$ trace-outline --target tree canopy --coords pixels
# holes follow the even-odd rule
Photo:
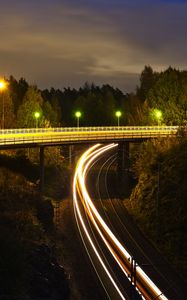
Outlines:
[[[120,120],[120,125],[153,125],[158,123],[158,119],[156,119],[152,112],[156,109],[162,111],[162,117],[161,124],[170,125],[181,125],[187,123],[187,71],[181,71],[170,67],[164,71],[159,72],[155,72],[151,66],[146,66],[140,75],[140,81],[135,93],[125,94],[117,88],[114,88],[107,84],[101,86],[97,86],[93,83],[86,82],[83,86],[78,89],[67,87],[62,90],[53,88],[50,89],[40,90],[36,87],[30,86],[24,78],[17,81],[12,75],[8,80],[9,84],[9,100],[7,100],[7,110],[12,113],[6,113],[6,122],[6,126],[16,127],[14,126],[24,127],[35,126],[35,121],[33,117],[34,111],[39,110],[41,116],[39,120],[39,126],[76,126],[75,111],[79,110],[82,114],[80,122],[80,126],[113,126],[118,123],[114,113],[119,109],[122,113]],[[8,102],[11,103],[11,108],[8,108]],[[0,109],[2,112],[2,104],[0,104]]]

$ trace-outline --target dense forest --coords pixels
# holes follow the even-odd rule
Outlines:
[[[183,126],[176,138],[145,142],[140,145],[138,150],[134,147],[131,154],[131,173],[135,180],[131,195],[124,202],[130,212],[143,230],[161,252],[163,252],[180,273],[185,275],[187,271],[186,258],[186,238],[187,210],[186,198],[187,194],[187,136],[184,128],[187,122],[187,72],[174,69],[170,67],[163,72],[155,72],[150,66],[146,66],[140,75],[140,81],[134,93],[125,93],[108,85],[97,86],[93,83],[87,83],[77,90],[69,87],[62,90],[53,88],[41,90],[36,86],[31,86],[24,78],[16,79],[12,76],[6,78],[7,88],[0,93],[0,116],[4,111],[4,124],[1,124],[1,128],[24,128],[36,126],[35,111],[39,112],[40,116],[37,122],[38,127],[47,127],[76,126],[75,111],[82,111],[80,126],[117,126],[116,110],[121,110],[120,125],[158,125],[158,118],[155,112],[160,110],[159,125],[176,125]],[[52,251],[54,230],[53,225],[53,210],[52,199],[63,199],[68,193],[69,175],[70,171],[65,157],[66,148],[47,148],[45,154],[46,172],[44,198],[40,198],[37,183],[39,170],[37,149],[4,151],[0,151],[0,287],[0,295],[12,295],[20,297],[15,299],[37,299],[36,295],[49,288],[41,275],[41,269],[46,268],[46,264],[56,266],[54,270],[48,272],[48,281],[50,285],[50,293],[53,294],[53,284],[57,273],[60,280],[61,290],[56,289],[56,295],[48,299],[60,299],[62,293],[67,300],[69,296],[69,289],[65,272],[60,269]],[[38,254],[46,258],[40,270],[36,268]],[[37,284],[44,287],[41,291]],[[39,278],[36,283],[35,278]]]
[[[116,110],[120,110],[122,114],[120,121],[120,125],[148,125],[157,124],[157,119],[154,111],[159,109],[162,113],[161,124],[172,125],[180,125],[186,123],[187,113],[187,71],[180,71],[170,67],[166,70],[160,73],[154,72],[150,66],[145,66],[140,76],[140,83],[135,92],[130,94],[125,94],[118,89],[115,89],[109,85],[97,86],[92,83],[85,83],[85,85],[77,90],[68,87],[63,90],[51,88],[51,89],[40,90],[35,86],[30,86],[24,78],[17,80],[11,75],[7,80],[7,88],[4,92],[0,93],[0,116],[4,108],[4,128],[35,127],[36,121],[34,115],[36,111],[40,113],[40,117],[37,124],[42,127],[67,126],[76,126],[76,120],[75,113],[78,109],[82,114],[80,122],[80,126],[96,126],[105,125],[112,126],[117,125],[117,119],[115,115]]]

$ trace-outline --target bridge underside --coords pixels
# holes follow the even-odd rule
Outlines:
[[[123,143],[128,142],[135,143],[139,143],[143,141],[147,140],[147,138],[128,138],[124,139],[114,139],[116,140],[112,139],[105,140],[107,139],[93,140],[88,140],[70,141],[63,141],[50,143],[43,142],[45,143],[32,143],[14,144],[6,144],[0,145],[0,150],[14,149],[23,148],[27,148],[46,147],[50,147],[66,145],[75,145],[79,144],[80,145],[101,143],[101,144],[118,143]]]

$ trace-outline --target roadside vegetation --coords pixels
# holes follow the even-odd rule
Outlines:
[[[159,140],[143,143],[140,147],[139,151],[135,153],[133,158],[134,162],[132,168],[133,173],[136,178],[137,183],[131,194],[130,198],[125,204],[131,214],[148,237],[164,255],[166,258],[183,277],[186,278],[187,270],[186,252],[187,246],[187,238],[186,234],[187,230],[187,203],[186,199],[187,195],[187,174],[186,170],[187,166],[187,136],[183,139],[177,139]]]
[[[37,160],[33,160],[37,153],[29,153],[30,160],[24,155],[24,151],[2,151],[0,157],[0,256],[0,297],[6,297],[6,299],[23,299],[29,300],[46,299],[52,300],[65,299],[69,299],[69,290],[68,275],[61,265],[62,261],[58,255],[56,235],[54,224],[54,208],[52,203],[54,198],[58,201],[67,196],[68,190],[68,170],[62,166],[63,155],[56,166],[53,160],[49,158],[50,150],[47,156],[49,161],[46,167],[46,180],[44,196],[40,196],[38,183],[39,172],[39,168]],[[59,149],[53,149],[52,153],[54,158],[54,153]]]

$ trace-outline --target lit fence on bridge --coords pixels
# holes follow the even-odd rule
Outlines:
[[[0,129],[0,136],[3,134],[31,133],[35,133],[64,132],[82,132],[87,131],[85,132],[90,132],[97,131],[95,132],[102,131],[115,131],[119,132],[126,131],[124,132],[133,131],[155,131],[157,132],[162,131],[160,132],[167,131],[177,131],[179,127],[177,126],[124,126],[116,127],[118,126],[113,127],[109,126],[110,127],[69,127],[41,128],[29,128],[9,129]]]
[[[0,130],[0,147],[7,146],[17,145],[21,145],[26,146],[26,144],[32,146],[40,144],[44,144],[51,145],[55,144],[72,143],[95,141],[107,142],[108,141],[118,141],[134,139],[143,139],[164,137],[177,135],[176,134],[178,130],[178,126],[133,126],[125,126],[121,127],[82,127],[48,128],[31,128],[9,129]]]

